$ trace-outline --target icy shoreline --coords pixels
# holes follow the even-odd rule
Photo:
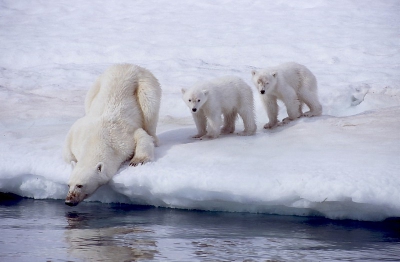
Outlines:
[[[400,183],[400,178],[395,174],[400,163],[396,161],[400,137],[395,131],[400,129],[400,122],[389,121],[400,112],[400,106],[347,117],[321,117],[308,119],[304,118],[272,131],[259,131],[256,136],[243,138],[235,135],[227,135],[215,140],[203,141],[189,139],[190,134],[195,131],[194,127],[179,126],[159,134],[161,144],[156,151],[156,161],[139,167],[131,167],[124,165],[108,186],[102,188],[91,197],[89,201],[113,202],[141,204],[176,208],[218,211],[244,212],[291,215],[315,215],[335,219],[351,219],[373,221],[379,221],[389,217],[400,216],[399,193],[397,189]],[[2,168],[0,187],[2,192],[10,192],[26,197],[63,199],[67,191],[67,181],[71,168],[63,162],[59,153],[61,146],[54,144],[55,149],[46,156],[38,157],[17,164],[18,155],[3,166],[8,166],[9,170]],[[301,141],[297,141],[297,135],[302,135]],[[30,153],[41,155],[40,151]],[[275,150],[264,150],[270,148]]]

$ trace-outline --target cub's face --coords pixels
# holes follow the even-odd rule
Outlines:
[[[104,173],[104,167],[103,163],[98,163],[97,166],[89,167],[82,167],[79,163],[73,164],[74,168],[72,173],[68,184],[69,190],[65,200],[65,204],[71,206],[76,206],[85,199],[92,195],[99,187],[107,183],[108,181],[107,177]]]
[[[266,72],[264,73],[253,70],[252,73],[252,80],[258,91],[260,95],[266,95],[270,94],[273,90],[276,84],[276,82],[277,72]]]
[[[182,92],[183,96],[182,97],[186,104],[188,106],[192,113],[197,113],[201,108],[207,100],[208,92],[207,90],[201,90],[193,92],[189,90],[183,89],[182,88]]]

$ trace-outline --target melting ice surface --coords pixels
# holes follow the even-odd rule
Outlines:
[[[159,79],[163,89],[163,94],[158,131],[161,144],[156,150],[156,161],[136,168],[124,165],[111,182],[97,191],[88,201],[134,203],[176,208],[295,215],[313,215],[331,218],[377,221],[400,216],[400,43],[397,38],[400,27],[400,6],[397,1],[335,1],[319,0],[312,3],[294,3],[290,1],[226,1],[222,4],[211,1],[112,1],[55,1],[38,4],[24,1],[1,1],[0,16],[0,192],[9,192],[37,199],[63,199],[67,192],[67,182],[72,168],[62,160],[62,144],[71,124],[84,114],[83,100],[86,92],[97,76],[113,63],[127,62],[146,67]],[[202,141],[189,139],[196,131],[189,111],[182,100],[180,90],[196,82],[224,75],[237,75],[250,84],[250,69],[272,66],[286,61],[295,61],[306,65],[318,77],[319,95],[324,108],[323,116],[299,120],[270,131],[261,130],[268,119],[254,88],[258,133],[252,137],[226,135],[214,140]],[[281,103],[279,119],[287,116]],[[243,128],[240,119],[237,130]]]

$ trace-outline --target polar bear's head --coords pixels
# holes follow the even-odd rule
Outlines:
[[[71,206],[76,206],[85,199],[92,195],[99,187],[105,184],[109,181],[104,167],[104,163],[100,162],[96,165],[90,166],[85,165],[80,162],[72,162],[73,167],[73,171],[70,178],[68,185],[69,189],[67,196],[65,200],[65,204]]]
[[[253,70],[252,73],[252,80],[257,89],[261,95],[267,94],[266,95],[270,94],[273,90],[276,84],[277,80],[277,72],[275,71],[259,71]]]
[[[201,108],[207,100],[208,96],[208,90],[204,90],[190,89],[191,90],[182,89],[182,97],[185,102],[191,111],[193,113],[197,113]]]

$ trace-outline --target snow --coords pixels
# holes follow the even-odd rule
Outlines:
[[[397,0],[378,1],[322,0],[307,2],[295,2],[287,0],[263,1],[121,1],[11,1],[0,1],[0,192],[9,192],[38,199],[65,199],[71,167],[63,162],[61,153],[64,139],[72,123],[84,114],[84,96],[96,77],[112,64],[123,62],[133,63],[149,69],[160,81],[163,91],[158,132],[161,144],[156,150],[156,161],[137,167],[122,166],[119,172],[109,184],[99,189],[88,201],[134,203],[176,208],[239,212],[253,212],[287,215],[314,215],[337,219],[352,219],[374,221],[400,216],[400,41],[400,5]],[[305,65],[316,75],[319,85],[319,96],[324,109],[323,116],[299,120],[272,130],[261,130],[268,119],[254,88],[258,132],[254,137],[226,135],[214,140],[199,141],[189,138],[197,132],[190,112],[181,98],[181,88],[224,75],[237,75],[252,86],[250,70],[272,66],[288,61],[295,61]],[[280,120],[286,116],[285,107],[280,103]],[[238,121],[238,131],[243,124]]]

